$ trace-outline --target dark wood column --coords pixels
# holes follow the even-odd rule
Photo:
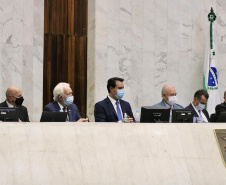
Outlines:
[[[75,101],[81,113],[86,113],[87,84],[87,16],[88,4],[87,0],[45,0],[44,31],[44,64],[43,97],[43,106],[51,102],[53,97],[53,89],[57,83],[62,82],[67,82],[71,84],[71,87],[74,92]]]

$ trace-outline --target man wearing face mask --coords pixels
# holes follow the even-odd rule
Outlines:
[[[126,113],[129,119],[130,123],[134,121],[134,118],[130,104],[122,99],[124,95],[124,85],[123,83],[124,79],[116,77],[113,77],[108,80],[107,84],[107,88],[109,95],[103,100],[95,104],[94,113],[96,123],[97,122],[121,122],[123,118],[124,113]]]
[[[6,100],[4,102],[0,103],[0,107],[11,107],[9,108],[17,107],[18,109],[17,108],[18,113],[19,121],[28,122],[29,122],[29,118],[27,108],[24,106],[22,104],[24,100],[23,95],[22,97],[22,92],[18,87],[12,86],[8,88],[6,92]]]
[[[175,109],[183,109],[184,107],[178,104],[176,104],[177,100],[176,94],[177,95],[176,91],[174,87],[170,85],[164,85],[162,89],[162,93],[161,91],[162,97],[162,101],[154,105],[155,106],[166,106],[171,108],[170,115],[169,123],[170,122],[172,122],[172,110]]]
[[[70,88],[70,84],[61,82],[62,83],[57,84],[53,91],[54,98],[53,96],[54,101],[45,106],[44,111],[57,112],[68,112],[68,114],[67,121],[74,122],[88,122],[88,119],[81,118],[79,111],[76,105],[74,104],[73,103],[74,99],[72,89]]]
[[[170,85],[164,85],[162,89],[162,93],[161,91],[162,97],[162,101],[154,105],[155,106],[168,106],[172,108],[170,109],[183,109],[184,107],[178,104],[176,104],[177,100],[176,94],[177,95],[176,91],[174,87]]]
[[[193,122],[195,122],[204,123],[209,122],[209,115],[206,109],[204,109],[207,103],[209,96],[208,92],[203,89],[202,89],[195,92],[193,102],[188,106],[184,109],[190,109],[194,110],[194,117]]]

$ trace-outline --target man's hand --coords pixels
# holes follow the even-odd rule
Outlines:
[[[88,122],[88,118],[81,118],[76,122]]]
[[[128,118],[130,123],[133,123],[133,118],[130,118],[127,114],[127,118]]]

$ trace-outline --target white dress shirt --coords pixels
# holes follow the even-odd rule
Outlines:
[[[62,112],[67,112],[67,106],[64,107],[66,108],[65,111],[62,109],[64,108],[57,100],[57,102],[59,106],[62,111]],[[67,113],[67,117],[66,122],[69,122],[69,115]]]
[[[171,124],[172,120],[172,112],[173,106],[171,106],[164,101],[165,105],[168,107],[170,107],[170,116],[169,121]]]
[[[208,121],[204,113],[202,112],[204,111],[201,111],[201,115],[204,121],[207,123]],[[200,117],[200,116],[199,112],[193,104],[192,102],[191,104],[199,117]]]
[[[6,102],[9,108],[13,108],[16,107],[11,104],[6,100]]]
[[[110,100],[116,112],[117,115],[117,109],[116,100],[115,100],[108,95],[108,97]],[[120,103],[120,101],[117,102],[119,102],[119,106],[121,113],[123,119],[123,115]]]

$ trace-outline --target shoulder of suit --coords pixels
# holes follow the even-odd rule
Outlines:
[[[126,101],[121,99],[120,102],[127,103],[129,104],[130,103]]]
[[[110,100],[107,96],[106,98],[102,100],[95,103],[96,104],[100,104],[104,103],[108,101],[110,101]]]
[[[177,107],[184,108],[182,105],[178,104],[175,105],[179,106]]]
[[[226,104],[224,103],[220,103],[222,104],[219,104],[215,107],[217,108],[221,108],[222,107],[226,108]]]

